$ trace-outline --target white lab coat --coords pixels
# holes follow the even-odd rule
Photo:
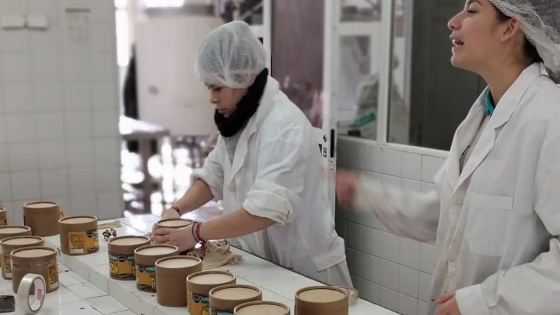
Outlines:
[[[224,139],[220,137],[215,148],[208,157],[203,168],[195,172],[195,176],[203,180],[209,185],[215,200],[222,200],[225,212],[231,212],[242,208],[251,214],[273,220],[277,223],[267,229],[231,241],[248,251],[280,265],[322,282],[334,285],[352,286],[346,262],[344,242],[335,232],[334,218],[331,213],[332,206],[327,195],[327,184],[324,180],[325,172],[315,129],[298,107],[291,102],[279,89],[279,83],[274,79],[269,77],[261,102],[255,115],[251,118],[238,139],[232,163],[227,151]]]
[[[560,192],[560,89],[547,77],[541,74],[541,65],[533,64],[524,71],[502,97],[461,173],[459,166],[460,157],[470,143],[480,124],[484,114],[484,92],[479,98],[455,133],[449,156],[436,176],[438,190],[428,194],[416,193],[403,193],[400,189],[383,186],[376,182],[364,178],[355,200],[356,208],[374,210],[382,222],[393,232],[425,242],[435,242],[440,253],[434,274],[431,299],[435,298],[447,291],[456,291],[456,299],[462,315],[495,315],[560,314]],[[433,314],[436,308],[431,304],[429,314]]]

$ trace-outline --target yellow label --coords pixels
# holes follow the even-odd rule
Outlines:
[[[209,302],[209,296],[207,295],[193,294],[190,290],[187,292],[188,308],[190,315],[210,315]]]
[[[126,278],[136,276],[136,272],[134,255],[115,255],[109,254],[110,273],[113,277]]]
[[[11,278],[12,276],[11,265],[11,261],[10,254],[3,253],[2,255],[3,257],[3,272],[5,277]]]
[[[156,281],[155,266],[136,265],[136,281],[138,286],[140,290],[154,291],[155,293],[156,287]]]
[[[86,254],[90,253],[97,252],[99,248],[98,231],[96,230],[93,230],[85,232],[69,232],[68,235],[70,254]]]
[[[55,259],[52,259],[47,268],[48,270],[48,278],[47,283],[49,290],[53,290],[57,288],[58,288],[59,284],[58,272],[58,268],[57,263]]]

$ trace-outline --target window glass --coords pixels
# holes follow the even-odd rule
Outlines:
[[[450,31],[447,26],[447,21],[464,7],[464,0],[429,1],[413,0],[396,0],[393,30],[393,66],[392,77],[393,87],[390,96],[388,130],[388,141],[397,143],[443,150],[449,150],[454,133],[485,86],[484,82],[476,75],[452,66],[450,61],[451,53]]]
[[[381,0],[340,0],[341,7],[340,22],[375,21],[379,21],[381,16]]]
[[[323,124],[323,101],[321,96],[323,92],[324,26],[324,1],[280,0],[282,1],[272,1],[272,34],[271,43],[272,55],[271,59],[272,75],[279,83],[282,90],[303,112],[314,127],[321,128]]]
[[[352,136],[375,140],[377,136],[379,77],[378,57],[376,53],[380,46],[381,8],[381,1],[359,0],[341,0],[340,23],[335,36],[338,36],[339,47],[338,56],[338,68],[333,72],[337,74],[336,95],[335,100],[338,112],[337,132],[341,135]]]

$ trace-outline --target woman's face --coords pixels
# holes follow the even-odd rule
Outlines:
[[[219,86],[210,84],[206,84],[210,92],[210,102],[216,106],[216,110],[225,117],[228,118],[236,109],[239,102],[246,93],[246,89],[235,89],[228,87]]]
[[[497,10],[489,0],[467,0],[464,9],[456,15],[448,22],[448,26],[452,33],[450,37],[452,41],[452,56],[451,61],[454,66],[480,74],[482,72],[490,68],[495,61],[504,59],[508,53],[507,52],[508,44],[514,36],[518,35],[519,27],[519,23],[513,20],[503,21],[498,20]]]

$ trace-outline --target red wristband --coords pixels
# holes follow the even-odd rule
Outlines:
[[[200,234],[200,230],[202,223],[202,222],[195,221],[193,224],[193,235],[195,239],[198,243],[203,243],[207,241],[203,239]]]
[[[193,224],[192,230],[193,236],[196,242],[201,244],[201,249],[204,254],[206,251],[206,243],[207,241],[203,239],[200,235],[200,230],[202,223],[203,222],[199,222],[195,221]]]

